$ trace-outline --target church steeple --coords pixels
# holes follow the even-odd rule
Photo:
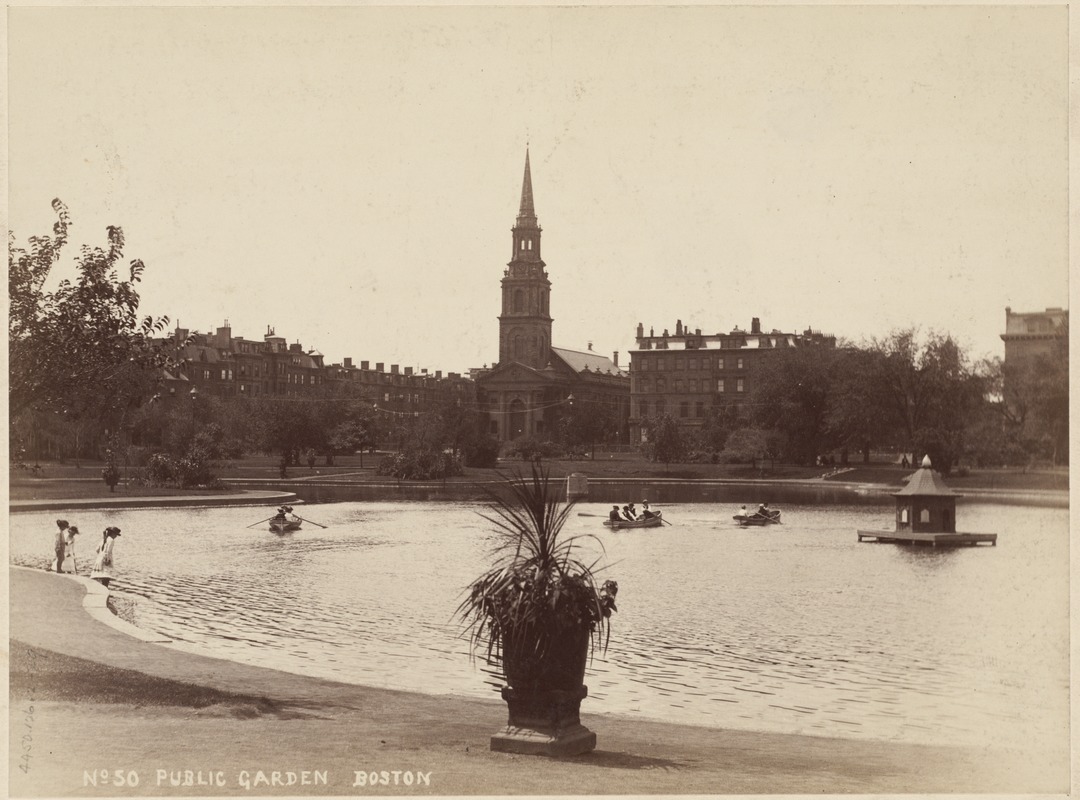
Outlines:
[[[552,317],[549,312],[550,284],[540,252],[541,230],[535,213],[529,155],[527,148],[519,211],[512,231],[513,253],[502,280],[502,312],[500,316],[500,363],[516,361],[541,370],[550,359]]]
[[[513,230],[513,251],[511,264],[525,262],[543,264],[540,253],[540,243],[542,228],[539,226],[535,211],[531,175],[529,152],[527,147],[519,210]]]
[[[537,220],[534,207],[530,165],[528,148],[527,147],[520,205],[516,227],[528,226],[537,227]]]

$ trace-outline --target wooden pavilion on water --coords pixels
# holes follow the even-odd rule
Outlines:
[[[962,496],[948,487],[939,474],[932,469],[930,460],[927,455],[922,461],[921,467],[912,475],[904,488],[893,495],[896,499],[895,532],[857,530],[858,541],[887,542],[905,544],[924,544],[934,546],[971,546],[986,542],[996,547],[997,533],[968,533],[956,532],[956,499]]]

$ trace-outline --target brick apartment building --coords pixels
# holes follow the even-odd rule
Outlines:
[[[163,392],[170,397],[213,396],[225,398],[271,396],[285,397],[311,395],[328,385],[345,382],[360,386],[362,396],[383,411],[397,415],[419,416],[447,401],[475,405],[475,385],[471,380],[456,373],[430,372],[391,364],[387,370],[381,361],[371,368],[368,360],[355,367],[352,358],[345,358],[343,363],[324,364],[324,355],[313,349],[306,349],[298,342],[290,344],[269,327],[261,341],[233,335],[228,321],[212,334],[195,332],[177,327],[172,337],[179,346],[179,368],[165,374]]]
[[[755,316],[748,331],[736,327],[727,333],[703,334],[700,328],[691,329],[678,320],[673,333],[666,329],[657,335],[651,327],[646,336],[643,324],[638,324],[636,334],[637,349],[630,352],[631,393],[629,425],[631,443],[643,441],[642,423],[646,419],[666,413],[671,415],[685,428],[701,427],[713,407],[729,403],[738,404],[745,403],[753,388],[755,370],[765,358],[780,349],[805,346],[836,347],[836,338],[811,329],[798,333],[786,333],[778,330],[764,331]]]

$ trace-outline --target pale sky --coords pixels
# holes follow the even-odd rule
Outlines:
[[[124,227],[127,257],[146,261],[141,308],[203,332],[230,320],[234,334],[261,339],[267,327],[326,356],[458,372],[497,360],[500,287],[520,195],[526,140],[530,144],[534,196],[552,288],[553,342],[558,347],[627,353],[637,325],[674,330],[676,319],[711,334],[761,319],[765,329],[820,329],[855,341],[913,324],[954,333],[976,356],[1001,354],[1006,305],[1019,312],[1068,305],[1068,15],[1063,6],[854,7],[364,8],[16,8],[9,11],[9,225],[19,242],[51,228],[53,196],[70,206],[76,242],[104,245],[107,224]]]

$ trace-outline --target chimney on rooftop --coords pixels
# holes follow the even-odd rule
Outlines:
[[[392,364],[390,370],[392,374],[398,374],[399,370],[399,365],[395,364]]]
[[[376,365],[376,371],[381,372],[385,371],[384,370],[384,363],[382,362],[377,362]]]
[[[616,367],[620,366],[619,365],[619,353],[618,351],[614,351],[613,356],[613,362]]]
[[[756,317],[752,317],[751,332],[753,334],[760,334],[761,330],[760,319]]]
[[[350,368],[353,366],[351,357],[345,357],[344,360],[344,365],[346,368]]]
[[[591,352],[593,348],[593,344],[590,340],[587,345],[587,349]]]

